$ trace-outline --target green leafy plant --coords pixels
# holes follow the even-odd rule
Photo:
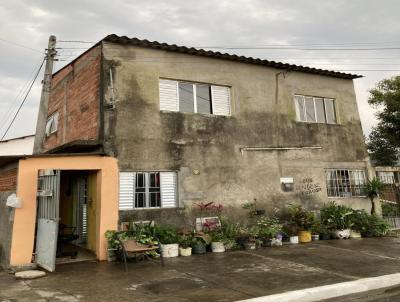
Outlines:
[[[379,178],[375,177],[367,182],[366,187],[366,195],[370,198],[371,204],[371,214],[375,214],[376,212],[374,201],[375,198],[379,196],[379,193],[381,189],[382,189],[384,185]]]
[[[156,226],[154,232],[155,230],[155,235],[158,240],[159,240],[161,244],[174,244],[178,243],[179,240],[177,232],[174,228],[168,226],[160,225],[161,226]]]
[[[312,212],[308,211],[301,206],[302,205],[291,204],[288,208],[288,225],[293,227],[297,229],[297,231],[309,231],[313,225],[315,220],[314,214]]]
[[[282,232],[282,224],[280,224],[279,219],[275,217],[271,217],[271,218],[264,216],[262,216],[257,219],[257,226],[258,230],[257,237],[260,238],[267,239],[271,239],[275,237],[278,234]]]
[[[352,227],[352,223],[351,216],[354,211],[350,208],[342,205],[338,205],[333,201],[324,205],[321,211],[321,222],[326,225],[329,229],[334,230],[340,230],[349,229]]]
[[[180,247],[184,248],[188,248],[192,246],[193,240],[193,235],[191,234],[182,234],[178,236],[178,242],[180,246]]]
[[[395,217],[399,216],[400,212],[400,209],[399,204],[395,203],[393,203],[383,202],[381,206],[382,206],[382,213],[383,217]]]
[[[105,236],[107,240],[108,248],[111,249],[117,249],[120,247],[120,243],[118,239],[117,231],[113,230],[108,230],[105,232]]]

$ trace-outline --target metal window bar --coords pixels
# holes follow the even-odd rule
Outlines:
[[[327,169],[326,172],[326,177],[327,191],[328,197],[365,197],[365,192],[366,180],[365,171],[361,170],[334,169],[333,169]]]

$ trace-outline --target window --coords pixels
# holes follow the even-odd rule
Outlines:
[[[326,172],[326,177],[327,189],[328,197],[365,197],[366,182],[365,171],[361,170],[329,169]]]
[[[47,121],[45,131],[47,137],[53,133],[55,133],[58,129],[58,122],[59,114],[60,113],[56,112],[49,117]]]
[[[229,87],[187,82],[162,79],[159,80],[160,104],[160,110],[175,111],[190,113],[221,115],[229,116],[231,112],[230,107],[230,91]]]
[[[176,172],[120,172],[120,186],[119,209],[122,210],[141,209],[148,208],[167,208],[176,207],[177,203],[176,198]]]
[[[377,174],[378,177],[382,183],[387,184],[394,184],[395,182],[394,176],[394,172],[384,172],[378,171]]]
[[[299,95],[295,95],[294,100],[295,100],[295,104],[297,119],[299,121],[315,123],[321,123],[336,124],[336,117],[334,99],[318,97],[305,96]]]

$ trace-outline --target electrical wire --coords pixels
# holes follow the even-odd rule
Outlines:
[[[26,91],[29,86],[29,84],[32,80],[32,78],[35,72],[39,67],[43,59],[42,57],[41,60],[35,67],[32,71],[28,78],[28,79],[21,87],[18,93],[10,105],[7,111],[2,117],[0,121],[0,126],[1,124],[0,131],[3,129],[6,124],[9,115],[13,110],[14,105],[16,102],[20,97]]]
[[[12,41],[1,38],[0,37],[0,41],[19,47],[31,50],[32,51],[38,52],[42,53],[42,51],[38,49],[32,48],[28,46],[23,45]]]
[[[0,140],[1,141],[3,141],[9,130],[13,124],[20,111],[26,100],[37,78],[42,68],[45,61],[45,58],[44,58],[33,79],[26,94],[16,112],[13,117],[13,118],[10,123]]]

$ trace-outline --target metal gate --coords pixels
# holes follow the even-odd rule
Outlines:
[[[83,244],[85,244],[87,240],[87,196],[88,184],[87,177],[80,177],[77,179],[78,195],[78,216],[77,214],[78,219],[77,223],[78,229],[79,239],[78,243]]]
[[[55,266],[58,234],[59,214],[59,199],[60,177],[60,170],[40,170],[38,180],[37,203],[37,220],[36,255],[36,263],[40,266],[51,272],[55,270]]]

